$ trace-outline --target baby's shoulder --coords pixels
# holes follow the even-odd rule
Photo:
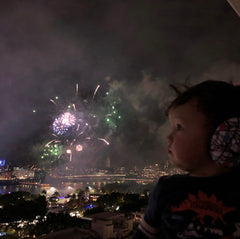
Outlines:
[[[174,175],[165,175],[160,177],[158,181],[158,183],[166,183],[175,182],[179,182],[179,180],[182,181],[189,180],[190,178],[188,174],[176,174]]]
[[[158,190],[163,191],[167,191],[171,190],[175,188],[182,187],[182,185],[187,185],[185,184],[189,183],[189,176],[186,174],[178,174],[174,175],[169,175],[161,176],[158,181],[155,189],[158,191]]]

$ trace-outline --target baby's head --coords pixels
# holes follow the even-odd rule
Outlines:
[[[168,108],[168,114],[172,128],[172,133],[168,136],[169,154],[170,159],[178,166],[184,170],[196,175],[204,175],[204,170],[207,176],[215,166],[215,171],[220,171],[224,170],[223,167],[219,167],[212,158],[210,151],[210,145],[213,134],[218,126],[226,120],[235,117],[240,117],[240,91],[240,87],[221,81],[205,81],[187,89],[175,98]]]
[[[205,114],[209,121],[213,126],[215,128],[222,122],[232,117],[240,116],[240,86],[234,86],[233,84],[221,81],[216,81],[208,80],[188,88],[183,92],[178,94],[178,95],[172,102],[168,108],[168,112],[172,108],[182,105],[186,103],[191,100],[196,100],[198,109],[201,112]]]

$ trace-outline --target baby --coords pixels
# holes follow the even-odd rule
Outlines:
[[[238,230],[240,223],[240,188],[238,185],[240,178],[240,87],[232,84],[220,81],[206,81],[191,87],[177,96],[177,97],[169,106],[167,112],[171,127],[171,131],[167,138],[168,146],[168,155],[170,160],[174,165],[187,172],[187,174],[161,177],[150,196],[148,207],[145,213],[144,219],[140,224],[133,238],[208,238],[240,238],[240,234]]]

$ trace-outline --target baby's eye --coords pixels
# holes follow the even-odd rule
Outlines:
[[[183,129],[182,125],[178,124],[176,126],[176,130],[182,130]]]

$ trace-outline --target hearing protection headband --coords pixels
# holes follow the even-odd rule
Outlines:
[[[237,166],[240,162],[240,118],[236,117],[237,118],[231,118],[225,121],[218,126],[213,135],[211,139],[210,146],[210,153],[213,160],[218,164],[225,167],[232,167]]]

